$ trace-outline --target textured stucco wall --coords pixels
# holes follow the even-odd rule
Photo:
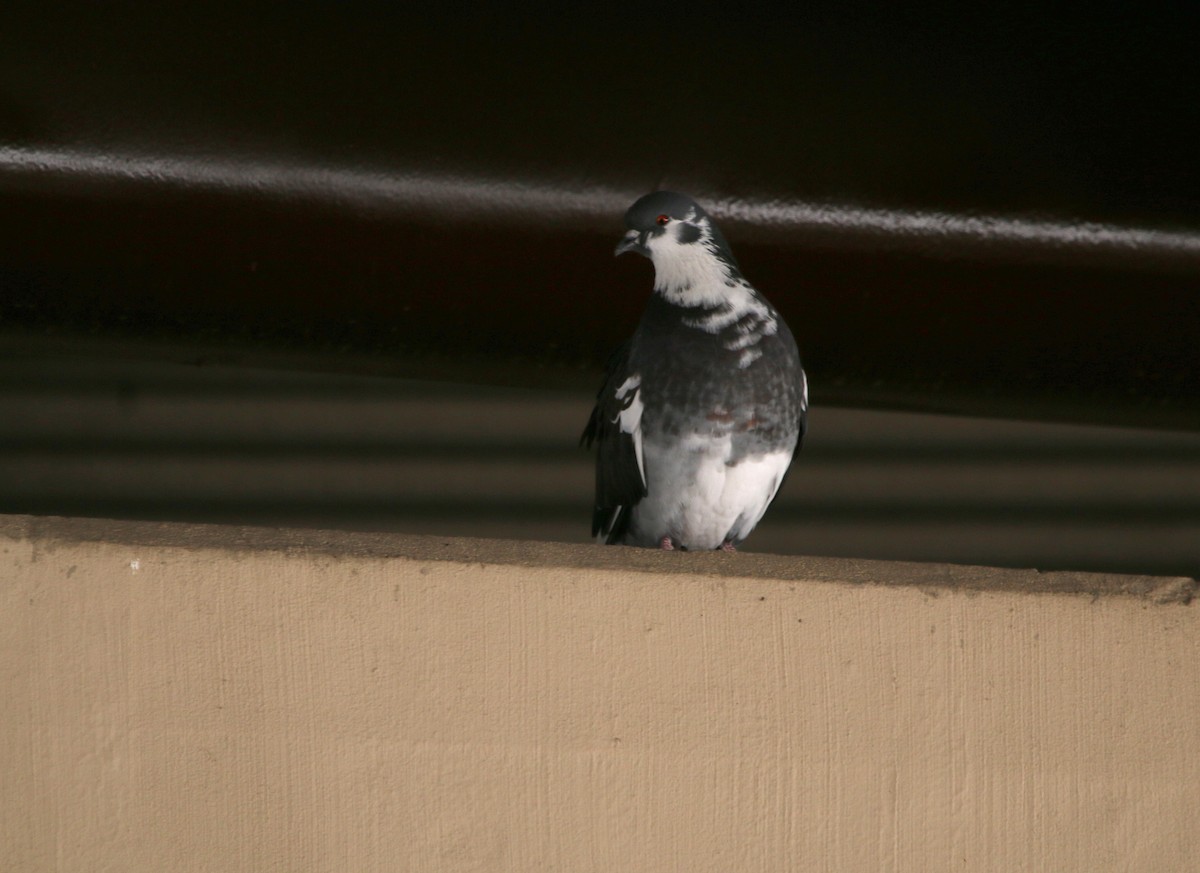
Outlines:
[[[1043,574],[935,566],[725,555],[677,555],[530,543],[9,518],[0,527],[0,869],[16,871],[620,870],[624,871],[1187,870],[1200,854],[1195,812],[1200,808],[1200,621],[1190,580]]]

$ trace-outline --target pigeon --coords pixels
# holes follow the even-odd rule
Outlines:
[[[639,198],[625,213],[626,231],[614,254],[634,252],[651,259],[655,272],[654,292],[632,337],[614,353],[580,444],[596,447],[596,487],[592,534],[599,542],[671,550],[734,550],[752,532],[777,494],[807,428],[808,389],[796,342],[780,314],[744,277],[724,236],[705,210],[686,195],[659,190]]]

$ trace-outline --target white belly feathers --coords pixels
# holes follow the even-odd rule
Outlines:
[[[746,537],[762,517],[774,496],[791,461],[791,450],[743,457],[737,464],[727,464],[732,452],[732,438],[714,439],[710,433],[664,444],[646,440],[643,446],[648,493],[633,509],[629,543],[654,548],[665,535],[684,548],[695,550],[716,549],[728,540],[736,543]]]

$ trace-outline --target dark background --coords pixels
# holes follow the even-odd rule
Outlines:
[[[645,261],[610,257],[627,203],[656,186],[687,190],[714,206],[748,276],[779,306],[800,340],[817,404],[1195,430],[1200,423],[1200,187],[1195,170],[1199,93],[1192,15],[1144,6],[1057,16],[966,3],[944,13],[880,4],[747,12],[732,4],[610,5],[604,12],[546,4],[474,4],[458,11],[358,2],[332,5],[6,3],[0,34],[0,355],[22,362],[15,384],[25,393],[63,391],[62,360],[130,360],[422,379],[590,393],[607,352],[629,333],[645,300],[651,271]],[[121,514],[121,505],[33,499],[27,495],[0,508]],[[917,228],[855,222],[855,211],[930,219]],[[990,232],[987,219],[999,216],[1033,229],[1027,238]],[[983,229],[965,237],[945,227],[975,217]],[[125,369],[114,391],[137,394],[137,377]],[[1195,508],[1176,509],[1173,524],[1195,522]],[[141,514],[188,515],[167,503]],[[1087,242],[1094,226],[1104,226],[1108,242]]]
[[[1053,246],[964,247],[943,239],[832,230],[815,237],[732,220],[729,231],[748,275],[774,299],[794,326],[825,402],[877,403],[1013,414],[1024,403],[1037,415],[1194,426],[1200,392],[1197,355],[1200,188],[1194,166],[1199,88],[1188,16],[1144,8],[1056,18],[973,6],[949,14],[852,4],[829,10],[750,12],[712,4],[563,13],[550,4],[479,4],[451,13],[403,4],[233,5],[9,3],[0,35],[0,143],[32,151],[139,158],[171,156],[220,175],[240,166],[236,185],[159,170],[107,176],[88,166],[0,166],[4,232],[0,236],[0,318],[7,329],[166,339],[189,345],[231,344],[249,356],[268,347],[321,357],[317,368],[348,365],[350,351],[381,372],[428,373],[437,355],[477,359],[492,377],[525,383],[539,375],[498,366],[529,363],[578,373],[582,385],[636,318],[645,294],[646,264],[610,262],[609,253],[627,199],[661,183],[727,203],[824,204],[1178,230],[1191,239],[1191,251],[1169,259],[1158,253],[1059,251]],[[474,180],[434,209],[402,199],[363,203],[320,174],[328,169],[385,177]],[[495,180],[562,191],[535,209],[495,210]],[[291,168],[300,186],[254,173],[262,165]]]

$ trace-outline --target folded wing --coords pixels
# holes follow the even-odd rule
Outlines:
[[[647,494],[642,437],[642,419],[641,380],[639,374],[629,372],[630,343],[626,343],[610,358],[605,379],[588,423],[581,437],[581,443],[590,447],[596,445],[596,489],[592,528],[592,535],[606,543],[620,542],[628,527],[631,508]]]

